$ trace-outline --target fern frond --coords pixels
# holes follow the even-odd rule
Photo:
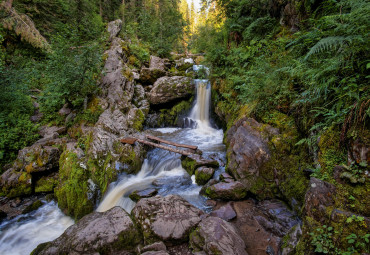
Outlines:
[[[50,50],[50,46],[47,41],[36,28],[32,20],[25,14],[18,14],[14,8],[9,8],[4,1],[3,3],[0,4],[0,12],[5,13],[5,17],[1,17],[0,21],[2,26],[6,29],[12,30],[24,40],[31,44],[34,48],[40,48],[48,51]]]
[[[305,57],[305,61],[306,60],[311,56],[315,54],[324,52],[325,51],[337,49],[340,47],[341,47],[346,43],[348,42],[347,37],[339,36],[331,36],[322,39],[313,46],[310,50]]]

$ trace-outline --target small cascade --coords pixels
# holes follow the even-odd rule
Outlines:
[[[190,114],[191,119],[196,121],[198,125],[197,124],[197,128],[201,129],[206,130],[210,128],[209,113],[210,109],[210,105],[211,93],[210,84],[209,80],[203,79],[197,79],[195,80],[194,80],[196,87],[197,91],[196,102]]]
[[[24,215],[21,215],[13,219],[7,221],[3,221],[0,225],[0,255],[5,255],[9,254],[16,255],[30,254],[37,246],[38,244],[51,241],[58,237],[70,226],[75,223],[71,218],[64,215],[60,210],[55,202],[49,202],[35,211]]]

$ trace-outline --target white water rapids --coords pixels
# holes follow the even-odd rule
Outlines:
[[[102,212],[118,205],[130,213],[135,204],[128,196],[134,191],[149,188],[156,188],[159,195],[178,194],[197,207],[207,211],[206,199],[198,194],[201,188],[197,185],[192,177],[182,168],[179,154],[159,149],[155,149],[149,152],[138,175],[122,174],[116,182],[111,183],[105,196],[96,210]],[[74,221],[62,213],[54,202],[50,202],[35,211],[4,222],[0,224],[0,255],[21,255],[28,254],[41,243],[53,240],[62,234]],[[203,157],[207,158],[212,155],[225,160],[225,147],[223,143],[223,131],[211,127],[209,118],[211,94],[211,88],[208,80],[196,79],[197,96],[189,117],[196,124],[194,128],[165,128],[153,129],[148,132],[158,137],[178,143],[197,145],[203,152]],[[223,171],[222,166],[216,171],[216,175]]]

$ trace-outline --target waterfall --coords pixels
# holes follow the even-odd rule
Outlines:
[[[202,129],[209,129],[210,127],[209,117],[210,105],[211,93],[210,84],[209,80],[203,79],[195,79],[194,81],[196,86],[197,94],[196,98],[196,102],[190,114],[190,118],[196,121],[198,125],[197,124],[197,128]]]

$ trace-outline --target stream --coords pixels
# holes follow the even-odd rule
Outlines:
[[[148,152],[147,156],[139,173],[135,175],[121,174],[116,182],[111,183],[106,194],[95,211],[104,212],[115,206],[120,206],[130,213],[135,204],[128,196],[135,190],[143,190],[147,188],[154,188],[158,190],[158,195],[165,196],[169,194],[178,194],[195,206],[205,211],[209,211],[209,207],[205,204],[207,199],[199,194],[201,187],[195,183],[195,176],[190,176],[181,166],[181,155],[156,148]],[[49,202],[36,211],[20,216],[0,224],[0,255],[11,254],[29,254],[38,244],[53,240],[63,233],[66,229],[74,223],[72,219],[66,216],[60,211],[55,202]],[[209,81],[205,79],[194,79],[197,92],[195,103],[188,117],[184,119],[184,128],[159,128],[145,131],[160,138],[179,143],[195,145],[203,152],[203,158],[213,158],[225,162],[226,155],[222,129],[216,129],[211,126],[209,115],[210,110],[211,90]],[[219,167],[215,173],[214,178],[224,171],[224,167]],[[202,66],[194,66],[192,70],[196,71]]]

